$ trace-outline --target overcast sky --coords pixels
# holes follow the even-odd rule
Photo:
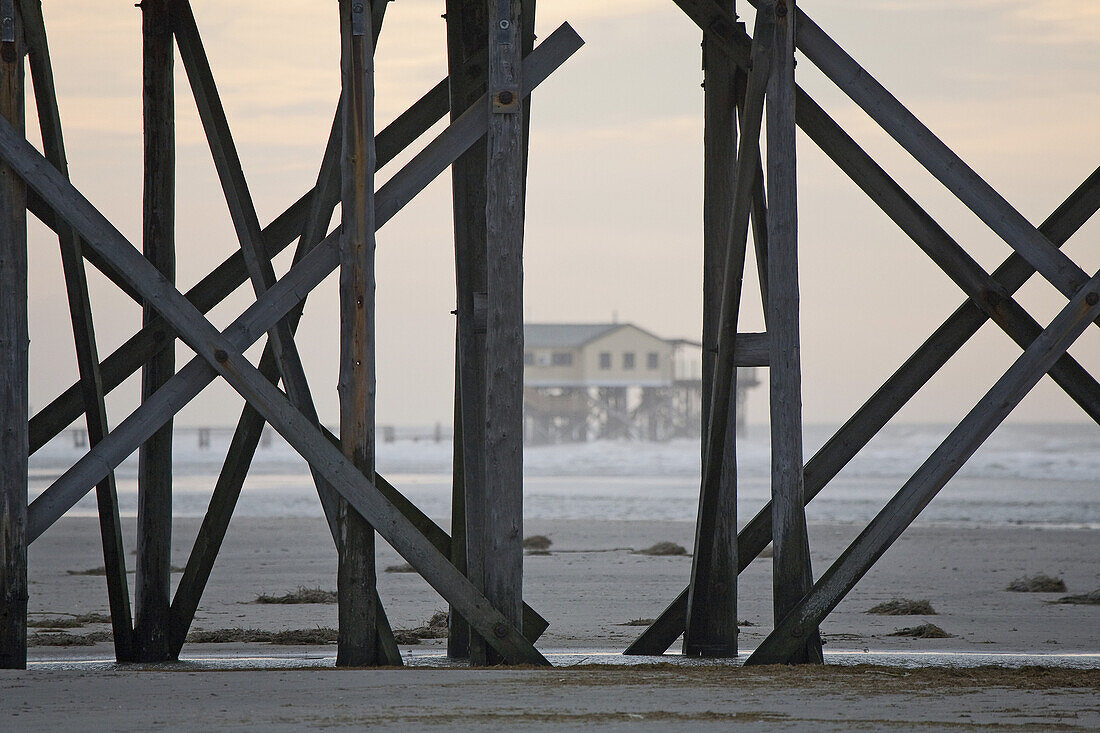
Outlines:
[[[588,44],[534,95],[525,248],[525,312],[530,321],[630,321],[666,337],[697,337],[700,328],[702,131],[700,32],[670,0],[539,0],[538,35],[545,36],[567,19]],[[1039,224],[1100,162],[1100,4],[1083,0],[866,0],[803,0],[800,6],[1033,223]],[[841,422],[963,301],[960,291],[806,139],[799,138],[799,213],[805,420]],[[193,4],[263,224],[312,186],[337,100],[339,81],[337,5],[310,0],[194,0]],[[73,181],[139,247],[142,181],[140,11],[123,1],[44,2]],[[445,174],[378,233],[378,419],[385,424],[449,422],[452,402],[454,276],[449,181]],[[188,288],[237,246],[182,68],[177,60],[179,284]],[[993,270],[1011,251],[800,55],[797,80],[986,267]],[[446,74],[442,0],[396,0],[390,7],[376,57],[379,129]],[[56,239],[31,223],[32,406],[40,408],[76,377]],[[899,417],[906,421],[952,422],[960,418],[1020,353],[1016,346],[989,324]],[[322,419],[337,420],[338,311],[334,275],[309,301],[299,340]],[[102,357],[140,326],[140,310],[95,275],[92,292]],[[1077,421],[1084,414],[1047,378],[1013,416],[1026,421]],[[180,424],[232,424],[241,401],[219,382],[181,415]],[[1100,267],[1100,222],[1092,221],[1064,249],[1090,274]],[[1045,325],[1065,299],[1035,277],[1018,297]],[[1100,376],[1100,334],[1091,328],[1071,352]],[[763,330],[754,276],[746,279],[742,330]],[[224,326],[252,300],[244,287],[212,317]],[[110,401],[112,424],[134,405],[135,378]],[[750,397],[749,421],[767,420],[764,388]],[[379,186],[408,157],[379,172]],[[181,346],[180,365],[192,355]]]

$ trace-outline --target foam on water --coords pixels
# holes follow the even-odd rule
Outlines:
[[[919,521],[956,524],[1100,527],[1100,431],[1093,425],[1009,425],[1002,425],[924,512]],[[662,519],[692,521],[696,516],[699,476],[699,443],[693,439],[664,442],[600,441],[583,444],[528,447],[525,452],[525,516],[529,519]],[[888,428],[875,438],[809,506],[809,521],[868,521],[950,432],[950,425],[901,425]],[[240,516],[321,516],[305,462],[278,436],[259,450],[237,510]],[[378,469],[431,516],[442,518],[450,511],[451,442],[402,440],[378,445]],[[174,508],[178,516],[202,516],[226,451],[231,431],[214,431],[209,448],[198,448],[194,434],[177,435]],[[767,500],[770,457],[767,426],[754,426],[738,443],[740,513],[747,520]],[[63,434],[31,457],[33,498],[84,453]],[[121,512],[131,515],[136,512],[136,454],[125,461],[117,471]],[[807,459],[834,433],[830,426],[808,426],[805,441]],[[95,503],[87,496],[73,512],[93,515]]]

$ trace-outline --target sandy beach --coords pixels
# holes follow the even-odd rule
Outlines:
[[[966,670],[832,667],[827,670],[747,670],[732,666],[579,667],[568,670],[466,670],[344,671],[296,668],[330,666],[335,647],[289,647],[266,644],[189,644],[175,667],[114,667],[110,643],[89,646],[32,646],[30,671],[0,673],[4,715],[17,730],[47,729],[86,711],[97,728],[138,729],[168,722],[186,729],[384,724],[410,729],[530,727],[560,730],[599,724],[632,728],[648,720],[654,728],[717,729],[739,721],[761,727],[939,727],[943,724],[1088,728],[1100,725],[1100,671],[982,668]],[[1044,656],[1100,652],[1097,606],[1052,604],[1062,593],[1017,593],[1004,590],[1014,578],[1041,573],[1062,577],[1069,593],[1085,593],[1100,586],[1094,559],[1100,555],[1100,531],[1030,527],[990,528],[917,525],[898,542],[822,626],[827,651],[861,652],[847,662],[877,662],[876,652],[1029,653],[1040,666]],[[641,630],[626,623],[656,616],[687,582],[691,557],[652,557],[631,552],[664,540],[691,547],[692,523],[664,521],[531,521],[525,532],[551,537],[550,554],[526,557],[525,599],[552,623],[538,646],[559,659],[622,662],[618,654]],[[335,604],[255,604],[260,594],[278,595],[302,586],[335,589],[335,554],[322,519],[235,519],[192,629],[206,631],[239,627],[275,631],[337,625]],[[101,564],[95,519],[72,516],[52,527],[31,549],[31,620],[108,611],[102,577],[72,574]],[[391,622],[398,630],[420,626],[444,603],[416,574],[380,572],[379,590]],[[770,627],[770,560],[758,559],[740,578],[741,651],[753,649]],[[820,573],[858,532],[857,525],[827,524],[810,526],[815,572]],[[895,597],[929,600],[935,616],[871,616],[866,609]],[[198,520],[181,518],[175,525],[173,564],[184,565]],[[413,665],[438,660],[444,642],[428,640],[401,649]],[[916,639],[889,635],[897,629],[927,622],[940,627],[952,637]],[[403,562],[392,549],[379,545],[379,569]],[[92,623],[75,632],[109,628]]]
[[[1100,531],[1045,528],[962,528],[917,525],[905,534],[821,627],[828,645],[836,649],[966,650],[1020,652],[1100,652],[1100,629],[1096,606],[1050,604],[1061,593],[1015,593],[1004,590],[1014,578],[1042,573],[1063,578],[1069,593],[1084,593],[1100,587],[1095,559],[1100,556]],[[544,534],[553,541],[549,554],[525,557],[525,600],[551,622],[539,645],[544,650],[575,649],[621,651],[640,630],[622,623],[656,616],[685,586],[690,573],[691,557],[651,557],[631,552],[666,540],[691,548],[694,527],[686,522],[598,521],[532,522],[525,527],[526,534]],[[263,519],[235,518],[194,622],[193,631],[238,627],[274,630],[336,626],[335,604],[280,605],[252,603],[260,594],[279,595],[303,586],[335,590],[335,552],[322,519]],[[69,574],[102,565],[95,519],[65,518],[30,547],[30,618],[108,611],[103,577]],[[384,568],[404,562],[390,547],[378,543],[379,591],[394,628],[418,627],[445,604],[417,574],[383,572]],[[744,622],[739,646],[752,650],[771,625],[770,561],[762,558],[755,561],[739,580],[739,619]],[[810,537],[815,573],[821,573],[860,529],[855,525],[811,525]],[[864,613],[873,605],[897,597],[928,600],[938,614],[933,617],[880,616]],[[183,566],[199,522],[183,518],[175,524],[173,565]],[[954,637],[945,639],[911,639],[887,635],[896,629],[931,620]],[[58,653],[53,647],[33,648],[35,657]],[[426,640],[417,646],[422,649],[441,643]],[[202,651],[190,645],[184,654]]]

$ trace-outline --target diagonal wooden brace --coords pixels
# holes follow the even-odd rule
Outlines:
[[[332,235],[221,335],[181,294],[158,276],[120,234],[7,125],[0,125],[0,156],[11,161],[21,176],[59,211],[118,270],[155,306],[184,339],[253,404],[262,407],[266,418],[324,474],[350,502],[448,598],[506,659],[545,662],[514,627],[510,627],[415,527],[333,448],[238,351],[260,335],[256,328],[268,328],[335,266]],[[444,166],[453,158],[447,149],[461,143],[462,150],[474,141],[486,127],[487,106],[476,105],[413,161],[428,160]],[[528,92],[582,45],[580,39],[566,24],[533,53],[525,66]],[[394,214],[394,204],[409,196],[417,187],[411,176],[395,176],[379,193],[379,224]],[[175,379],[195,384],[204,381],[210,369],[194,359]],[[96,469],[97,456],[90,454],[84,468]],[[141,429],[140,421],[129,421],[137,432]]]
[[[803,644],[806,631],[815,628],[855,585],[1038,382],[1056,361],[1100,314],[1100,275],[1099,271],[1080,291],[966,416],[794,608],[788,613],[748,659],[745,664],[783,663]]]
[[[817,452],[805,465],[805,502],[811,501],[858,452],[981,327],[989,317],[968,299],[955,312]],[[1039,227],[1052,241],[1063,245],[1100,207],[1100,169],[1096,169]],[[684,631],[687,597],[686,588],[624,652],[630,655],[656,655],[665,652]],[[738,565],[741,572],[759,555],[771,540],[771,504],[770,500],[738,534]],[[1019,254],[1012,254],[991,276],[1010,293],[1019,289],[1035,271]]]
[[[1087,274],[1016,210],[826,34],[801,9],[796,9],[796,45],[813,63],[964,204],[1069,299],[1088,278]],[[724,47],[739,64],[744,65],[743,33],[732,16],[713,0],[675,0],[676,4],[713,39]],[[759,7],[760,0],[749,0],[754,7]],[[800,104],[804,93],[799,90]]]
[[[445,78],[375,137],[379,168],[389,162],[437,122],[448,110],[447,83]],[[101,367],[105,390],[110,392],[138,369],[151,355],[171,346],[174,335],[166,323],[142,329],[103,361]],[[303,226],[315,204],[331,209],[338,201],[338,175],[336,175],[336,196],[327,196],[323,188],[318,187],[306,193],[262,230],[266,257],[275,257],[303,232]],[[34,452],[78,418],[84,409],[79,384],[74,384],[36,414],[30,422],[30,452]],[[187,298],[203,312],[210,310],[248,279],[243,254],[238,250],[187,292]],[[140,304],[142,299],[91,247],[82,246],[84,257]],[[28,191],[28,208],[46,225],[55,230],[61,228],[51,208],[35,191]],[[472,65],[485,62],[475,60]]]

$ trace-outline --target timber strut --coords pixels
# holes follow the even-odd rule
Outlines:
[[[341,89],[324,153],[310,188],[264,227],[259,217],[196,16],[187,0],[143,0],[141,12],[144,175],[140,250],[69,181],[65,143],[41,0],[0,0],[0,528],[0,668],[26,668],[29,546],[94,488],[117,661],[178,660],[267,424],[306,460],[332,537],[338,576],[338,666],[401,665],[401,655],[376,588],[375,544],[383,538],[442,596],[449,608],[447,654],[472,664],[549,664],[535,644],[549,623],[523,601],[523,253],[532,92],[584,45],[567,23],[535,43],[535,0],[445,1],[447,76],[387,126],[376,130],[375,48],[383,41],[388,0],[344,0],[315,14],[339,30]],[[751,35],[733,0],[672,0],[702,35],[704,69],[701,477],[693,561],[685,588],[624,653],[662,655],[681,637],[687,656],[737,657],[737,575],[771,543],[774,628],[746,663],[821,663],[820,624],[1045,374],[1093,419],[1100,422],[1100,384],[1067,350],[1100,314],[1100,274],[1088,274],[1060,249],[1100,207],[1100,168],[1037,227],[1030,223],[797,6],[796,0],[742,0],[754,10]],[[797,141],[801,130],[964,292],[961,305],[811,458],[803,463]],[[376,470],[376,232],[449,168],[453,208],[456,323],[452,514],[447,528],[437,525]],[[829,568],[812,568],[804,508],[988,320],[1020,347],[1021,355]],[[989,273],[796,83],[797,50],[1014,251],[1000,267]],[[186,293],[177,288],[176,187],[177,51],[231,217],[237,249]],[[219,378],[246,400],[199,531],[174,594],[171,580],[173,417]],[[32,417],[29,412],[27,213],[56,233],[80,378]],[[737,365],[769,369],[771,434],[771,500],[737,532]],[[322,427],[295,339],[309,293],[339,270],[339,430]],[[87,276],[88,263],[142,307],[142,328],[109,355],[99,355]],[[32,502],[28,502],[28,459],[77,419],[86,425],[89,450]],[[134,451],[139,451],[136,568],[131,602],[114,470]],[[1015,300],[1015,293],[1037,273],[1065,297],[1065,307],[1045,327]],[[767,332],[739,333],[739,313],[750,235]],[[141,405],[112,428],[105,402],[120,383],[141,372]],[[246,282],[255,297],[227,328],[219,329],[205,315]],[[42,149],[28,142],[25,100],[32,89]],[[271,261],[293,243],[293,265],[279,278]],[[377,187],[375,174],[400,156],[406,163]],[[195,352],[190,362],[176,363],[176,340]],[[418,148],[417,141],[445,118],[447,127]],[[244,353],[261,338],[265,348],[255,364]]]

